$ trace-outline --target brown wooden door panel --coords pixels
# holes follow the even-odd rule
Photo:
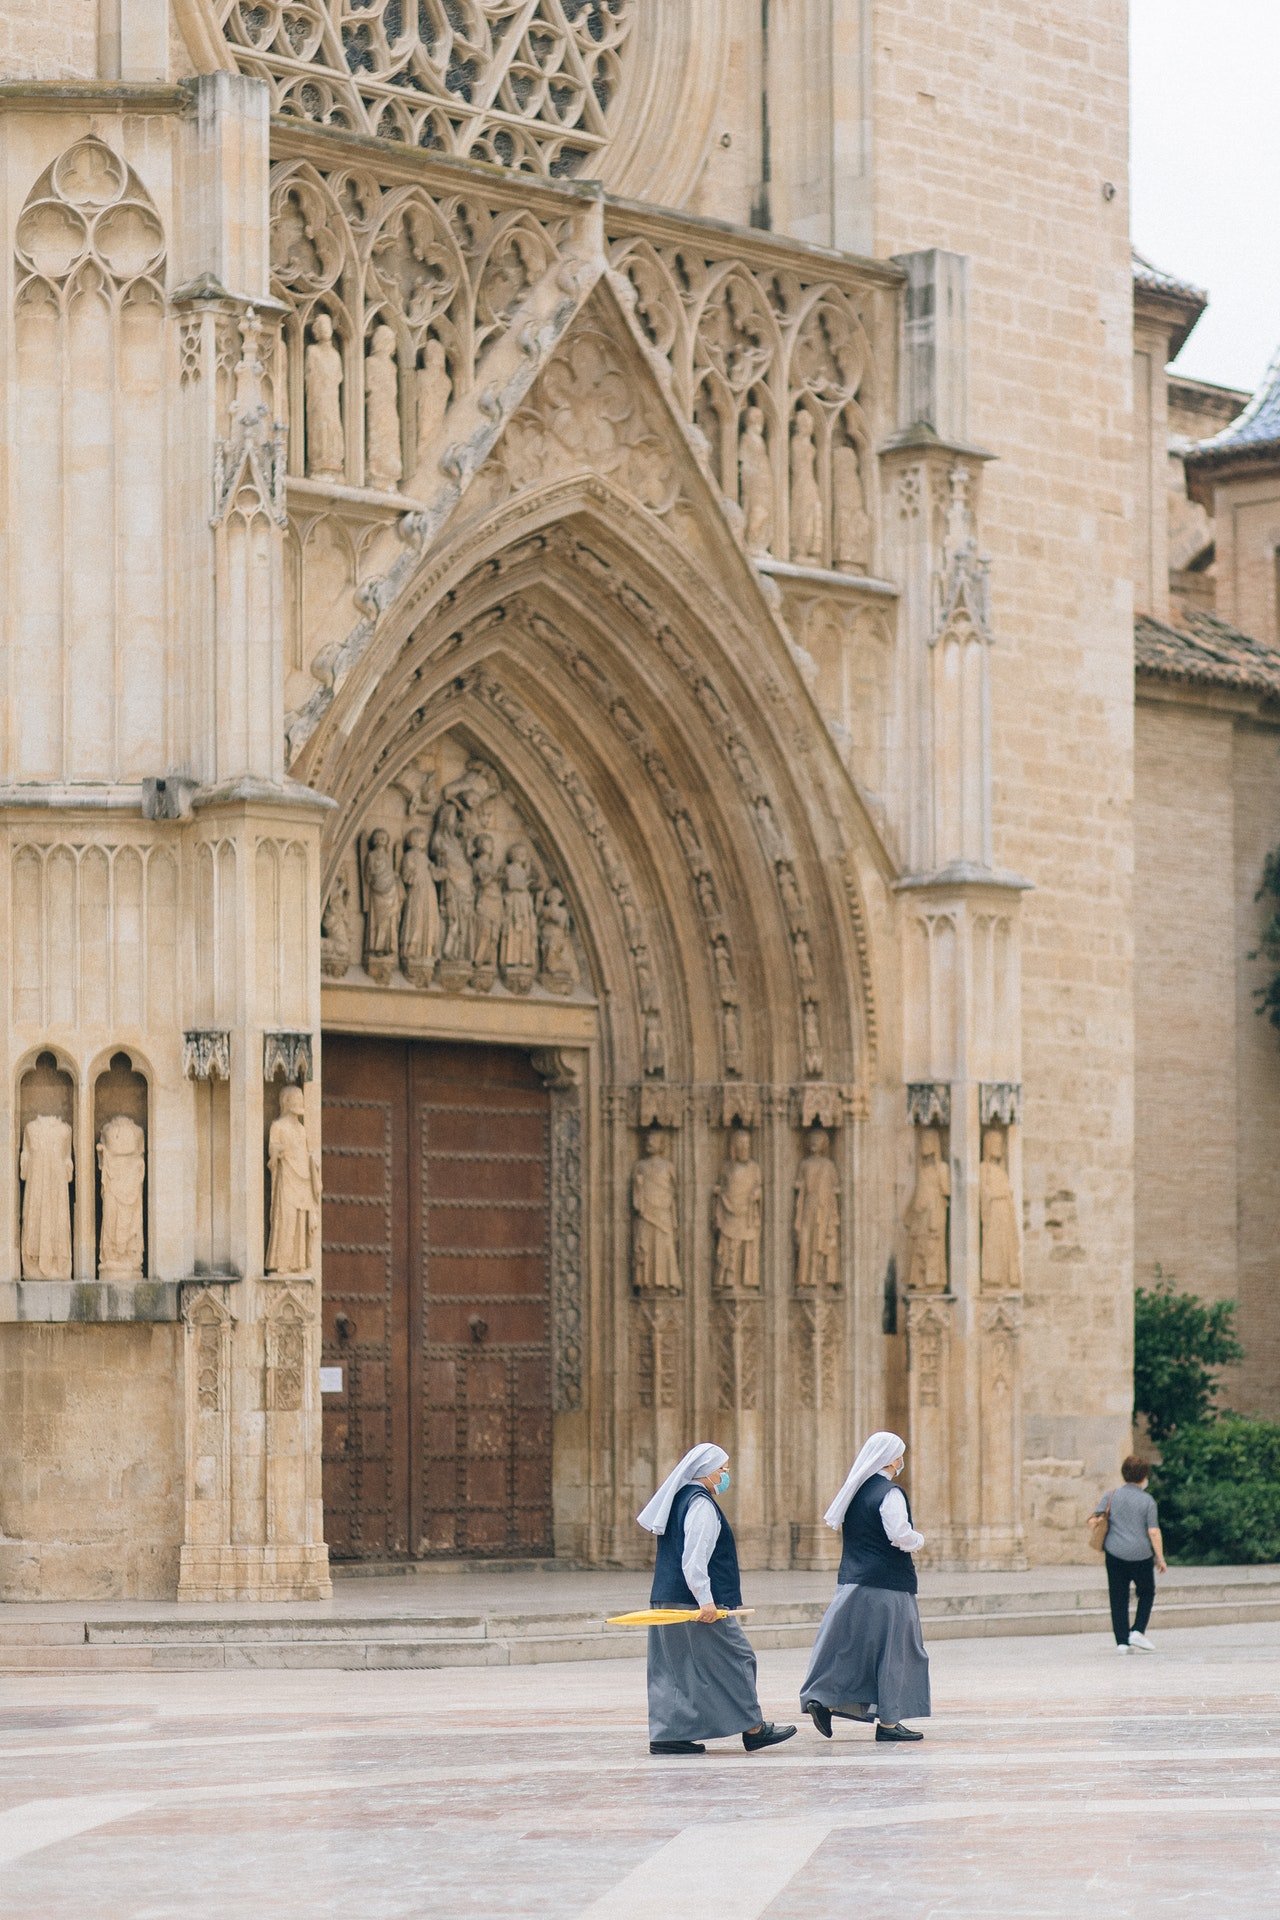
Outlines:
[[[344,1391],[324,1399],[326,1525],[335,1557],[544,1554],[552,1550],[549,1283],[549,1098],[526,1057],[513,1050],[332,1036],[324,1049],[324,1363],[344,1369]]]

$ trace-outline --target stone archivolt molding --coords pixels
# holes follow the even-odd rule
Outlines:
[[[334,0],[216,0],[217,20],[238,68],[268,81],[274,112],[409,147],[561,179],[597,165],[616,119],[641,0],[417,0],[370,0],[359,6]]]

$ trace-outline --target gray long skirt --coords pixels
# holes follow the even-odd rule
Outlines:
[[[713,1739],[738,1734],[763,1722],[756,1686],[756,1657],[739,1621],[728,1617],[722,1621],[650,1627],[648,1631],[648,1703],[650,1740],[675,1741]]]
[[[877,1718],[886,1724],[931,1715],[929,1665],[922,1638],[916,1595],[850,1584],[838,1586],[821,1623],[801,1691],[802,1704],[813,1700],[842,1715],[860,1719]]]

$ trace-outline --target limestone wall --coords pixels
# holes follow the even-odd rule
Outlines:
[[[180,1329],[173,1326],[7,1326],[0,1327],[0,1403],[5,1441],[0,1453],[0,1589],[9,1600],[60,1597],[172,1597],[176,1587],[183,1516],[183,1462]]]
[[[945,15],[907,0],[885,0],[877,8],[874,41],[875,251],[941,246],[971,256],[969,436],[999,456],[984,476],[984,539],[992,555],[995,860],[1036,883],[1024,906],[1024,1168],[1026,1224],[1026,1442],[1032,1558],[1083,1558],[1082,1516],[1128,1439],[1132,1246],[1132,879],[1131,292],[1126,193],[1126,10],[1120,0],[1028,10],[1016,0],[988,0]]]

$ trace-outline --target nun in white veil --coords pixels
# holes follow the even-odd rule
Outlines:
[[[685,1623],[649,1627],[648,1686],[650,1753],[661,1755],[693,1755],[705,1753],[704,1740],[741,1734],[744,1747],[752,1753],[793,1736],[794,1726],[779,1728],[764,1720],[757,1695],[755,1655],[739,1622],[733,1617],[717,1618],[717,1611],[741,1606],[740,1577],[733,1531],[718,1502],[731,1483],[727,1453],[715,1444],[702,1443],[690,1449],[637,1517],[639,1524],[658,1538],[650,1607],[691,1609],[698,1617]]]
[[[930,1716],[929,1664],[921,1635],[913,1554],[925,1541],[914,1529],[906,1494],[893,1484],[904,1463],[905,1444],[895,1433],[877,1432],[868,1439],[824,1517],[827,1525],[842,1533],[842,1554],[836,1592],[820,1626],[801,1691],[802,1707],[823,1737],[831,1738],[833,1717],[876,1722],[877,1742],[918,1741],[924,1735],[903,1725],[904,1719]]]

